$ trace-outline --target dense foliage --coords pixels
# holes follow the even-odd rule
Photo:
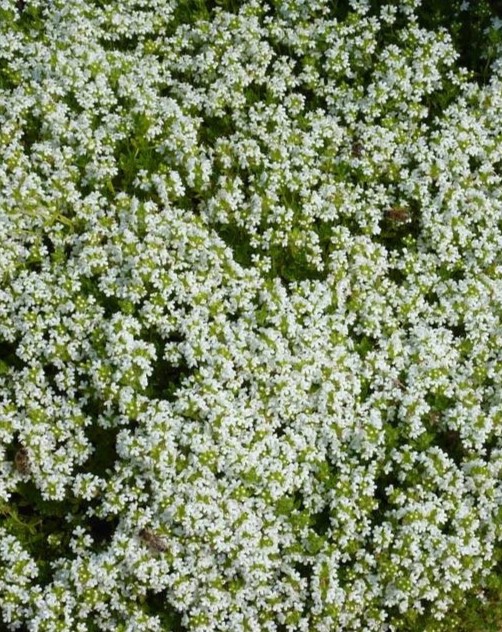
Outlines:
[[[0,610],[5,628],[53,632],[172,630],[245,632],[425,631],[496,629],[496,619],[476,619],[482,607],[461,611],[464,598],[498,599],[502,525],[502,23],[488,2],[276,0],[93,0],[0,0]]]

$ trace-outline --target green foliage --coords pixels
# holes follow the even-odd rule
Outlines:
[[[368,106],[375,72],[384,84],[393,71],[386,56],[414,60],[413,42],[405,39],[407,2],[389,1],[399,17],[382,25],[368,47],[340,45],[349,58],[329,67],[338,29],[320,27],[316,47],[295,32],[297,18],[304,28],[323,13],[313,3],[270,1],[257,6],[231,0],[182,0],[151,24],[133,25],[149,12],[145,3],[126,2],[130,20],[87,57],[81,46],[66,50],[63,35],[51,62],[82,53],[71,76],[48,76],[57,85],[47,102],[38,79],[44,64],[23,58],[36,33],[45,47],[50,3],[32,3],[18,16],[13,1],[0,8],[0,36],[18,38],[20,58],[0,48],[0,114],[6,122],[0,140],[6,157],[4,182],[15,180],[5,217],[8,236],[19,250],[11,261],[7,248],[0,258],[2,280],[8,287],[0,316],[9,313],[8,299],[26,298],[9,317],[18,337],[0,333],[1,427],[9,501],[0,502],[0,527],[30,555],[38,570],[36,585],[57,597],[56,564],[81,563],[85,598],[106,601],[86,565],[89,557],[122,572],[127,581],[125,603],[139,616],[156,617],[165,632],[185,629],[171,590],[151,585],[157,559],[147,547],[131,562],[140,547],[139,526],[157,520],[195,569],[217,521],[205,509],[207,479],[223,508],[219,487],[241,482],[228,498],[245,502],[255,496],[289,528],[290,544],[271,553],[266,563],[286,556],[301,579],[318,580],[327,597],[328,567],[315,576],[314,561],[343,540],[344,561],[336,567],[338,586],[351,587],[357,574],[370,574],[362,555],[366,535],[386,524],[398,542],[382,544],[373,562],[378,571],[406,593],[410,583],[392,556],[409,548],[418,512],[400,515],[401,506],[440,486],[415,456],[442,470],[430,455],[436,449],[460,471],[473,450],[447,417],[457,403],[447,371],[417,368],[415,379],[424,389],[420,432],[410,435],[409,419],[415,412],[398,350],[387,349],[388,358],[370,366],[395,332],[404,346],[414,325],[432,312],[436,328],[454,336],[451,346],[465,362],[481,343],[462,318],[453,323],[438,309],[450,286],[468,281],[466,259],[439,253],[432,284],[415,306],[408,264],[428,254],[421,195],[435,202],[439,176],[452,166],[432,164],[419,192],[407,184],[422,177],[420,157],[409,156],[415,140],[422,150],[447,121],[446,111],[463,92],[462,66],[480,87],[488,85],[502,48],[502,31],[493,20],[493,3],[425,0],[416,11],[418,24],[434,34],[447,31],[460,58],[447,72],[439,63],[439,81],[409,106],[411,139],[397,133],[406,97],[399,80],[378,105]],[[454,585],[454,604],[442,622],[434,618],[433,602],[402,614],[394,604],[387,615],[401,632],[498,632],[502,626],[502,550],[498,546],[494,570],[467,592]],[[242,90],[226,67],[234,63],[248,80],[246,28],[220,45],[233,54],[201,71],[193,60],[211,50],[210,21],[234,19],[248,9],[253,29],[283,20],[260,52],[265,77],[273,71],[265,56],[289,58],[297,78],[298,115],[282,106],[292,89],[256,76]],[[155,97],[142,103],[121,93],[123,76],[131,83],[138,52],[148,54],[159,75],[145,84]],[[80,62],[90,95],[100,80],[121,123],[102,136],[104,114],[79,102]],[[464,384],[496,397],[496,362],[479,360]],[[288,443],[284,469],[269,472],[269,446],[290,427],[299,444]],[[340,323],[328,364],[334,377],[319,363],[329,339],[316,340],[313,326],[325,327],[333,313]],[[329,15],[359,31],[356,2],[328,2]],[[241,598],[249,581],[236,574],[214,579],[213,588]],[[96,1],[83,6],[75,24],[98,15],[96,24],[114,23],[105,2]],[[301,491],[305,467],[313,487],[331,498],[311,513]],[[29,435],[39,470],[24,473],[16,464],[16,455]],[[367,300],[385,277],[395,294],[380,314]],[[66,140],[66,112],[89,121],[88,137]],[[252,151],[238,140],[245,114],[253,110]],[[8,98],[26,88],[23,105],[9,120]],[[463,168],[467,179],[479,176],[481,158],[474,154]],[[245,285],[258,255],[263,263],[259,285]],[[301,625],[302,612],[290,610],[278,630]],[[72,539],[79,528],[91,538],[80,557]],[[494,351],[499,341],[495,325],[479,316]],[[197,630],[208,618],[187,606],[183,612]],[[209,104],[204,101],[221,75],[230,83]],[[391,150],[373,159],[365,144],[377,155],[379,138],[389,134]],[[263,201],[258,220],[245,205],[253,192]],[[436,358],[406,359],[411,368],[443,361],[440,346]],[[247,451],[268,436],[271,442],[246,465]],[[179,29],[178,60],[163,41]],[[61,495],[49,484],[54,464],[60,465]],[[484,270],[492,282],[499,273],[497,252]],[[64,145],[71,169],[50,161]],[[485,448],[495,451],[500,433],[489,428]],[[325,205],[313,210],[308,206],[322,184]],[[101,164],[100,142],[110,151],[111,170]],[[80,493],[70,488],[74,476],[89,476]],[[220,434],[236,450],[233,460],[219,446]],[[192,595],[195,602],[207,587],[197,575]],[[485,400],[471,401],[481,409],[475,428],[483,430]],[[440,532],[448,536],[455,510],[450,508]],[[478,250],[480,243],[468,222],[461,227]],[[158,106],[172,100],[180,110],[170,116]],[[370,16],[379,17],[384,2],[369,2]],[[377,621],[378,607],[368,598],[366,615]],[[330,273],[335,282],[315,295],[316,282],[324,282]],[[58,276],[70,260],[75,266],[70,280]],[[254,381],[253,371],[269,361],[272,368]],[[93,614],[85,620],[86,630],[101,630]],[[210,214],[205,205],[223,192],[222,198]],[[106,557],[112,536],[117,539],[111,563]],[[336,620],[339,606],[331,603],[324,610]],[[34,84],[41,92],[35,108],[30,99]],[[287,493],[272,495],[291,476]],[[209,179],[203,174],[207,156],[213,170]],[[194,511],[191,485],[200,485]],[[275,184],[293,163],[287,182]],[[476,466],[480,481],[485,474],[484,461]],[[251,525],[244,537],[254,536],[259,527]],[[489,222],[481,210],[473,222]],[[302,606],[307,610],[314,604],[307,594]],[[329,89],[319,78],[331,73]],[[400,199],[394,207],[382,193]],[[466,295],[475,310],[477,294]],[[449,219],[445,212],[430,229]],[[313,180],[304,183],[310,162]],[[208,565],[225,565],[217,555]],[[271,424],[255,430],[257,419]],[[230,540],[237,531],[225,523]],[[29,179],[43,184],[31,191]],[[398,379],[383,374],[390,366]],[[244,98],[233,111],[232,99]],[[23,422],[31,432],[19,435]],[[373,130],[378,141],[365,138]]]

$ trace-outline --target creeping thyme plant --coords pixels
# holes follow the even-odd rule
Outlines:
[[[501,591],[502,487],[502,24],[487,2],[276,0],[0,0],[0,628],[41,632],[129,631],[257,632],[462,631],[472,618],[471,601],[493,610]],[[493,619],[467,632],[498,629]]]

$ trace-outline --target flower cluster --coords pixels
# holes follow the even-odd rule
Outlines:
[[[444,616],[491,572],[502,537],[502,143],[502,54],[499,19],[489,22],[490,79],[478,84],[462,66],[449,31],[423,26],[420,0],[395,2],[304,0],[188,1],[0,0],[0,617],[7,629],[26,628],[35,632],[125,631],[261,632],[400,631],[422,620],[431,631],[449,630]]]

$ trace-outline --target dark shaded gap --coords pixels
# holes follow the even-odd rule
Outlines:
[[[455,325],[446,325],[447,328],[451,331],[455,338],[465,338],[467,333],[466,331],[466,327],[464,322],[460,322]]]
[[[97,279],[92,277],[87,278],[82,277],[81,280],[81,292],[86,296],[92,296],[95,300],[98,306],[103,307],[105,318],[109,319],[116,313],[121,312],[120,300],[113,296],[108,296],[98,289]]]
[[[143,609],[148,615],[157,616],[160,620],[162,629],[171,632],[184,632],[187,630],[182,624],[182,614],[172,607],[168,601],[168,594],[166,590],[158,592],[154,592],[151,590],[147,592],[146,598],[142,605]]]
[[[94,541],[94,550],[100,550],[104,549],[111,539],[116,530],[119,523],[119,517],[114,517],[100,518],[96,516],[91,516],[85,519],[85,521],[89,528],[89,531]]]
[[[407,278],[406,274],[403,270],[396,268],[390,268],[387,273],[387,277],[397,285],[400,286],[404,285]]]
[[[460,467],[465,460],[466,451],[463,445],[459,432],[455,430],[440,430],[435,432],[434,443],[436,445],[445,453]]]
[[[322,511],[312,515],[310,527],[318,536],[324,536],[328,531],[330,527],[330,518],[332,512],[328,504]]]
[[[349,333],[350,338],[353,343],[353,347],[354,351],[358,353],[363,360],[367,356],[369,352],[376,349],[378,343],[377,339],[371,336],[364,334],[359,334],[354,332],[354,325]],[[365,386],[367,386],[369,390],[369,384]]]
[[[17,355],[17,344],[6,341],[0,339],[0,374],[6,371],[11,367],[17,370],[21,370],[25,365],[23,361]]]
[[[117,444],[117,437],[119,432],[125,426],[105,428],[95,422],[85,429],[85,434],[94,449],[85,463],[77,468],[77,473],[91,473],[102,478],[106,478],[109,471],[113,469],[114,464],[118,461]],[[85,414],[89,414],[91,407],[87,406],[87,410],[82,409]]]
[[[164,346],[162,342],[154,339],[150,336],[151,341],[155,344],[156,350],[156,359],[153,363],[153,371],[149,378],[146,393],[147,397],[170,401],[176,400],[176,393],[181,386],[184,380],[191,374],[191,370],[187,363],[183,358],[178,365],[173,365],[163,357],[164,350]],[[180,336],[170,336],[169,342],[175,341],[182,342],[183,338]]]
[[[231,224],[227,224],[216,227],[216,231],[223,241],[231,248],[234,255],[234,260],[245,268],[249,268],[253,267],[252,256],[256,251],[251,245],[249,236],[244,228]]]

